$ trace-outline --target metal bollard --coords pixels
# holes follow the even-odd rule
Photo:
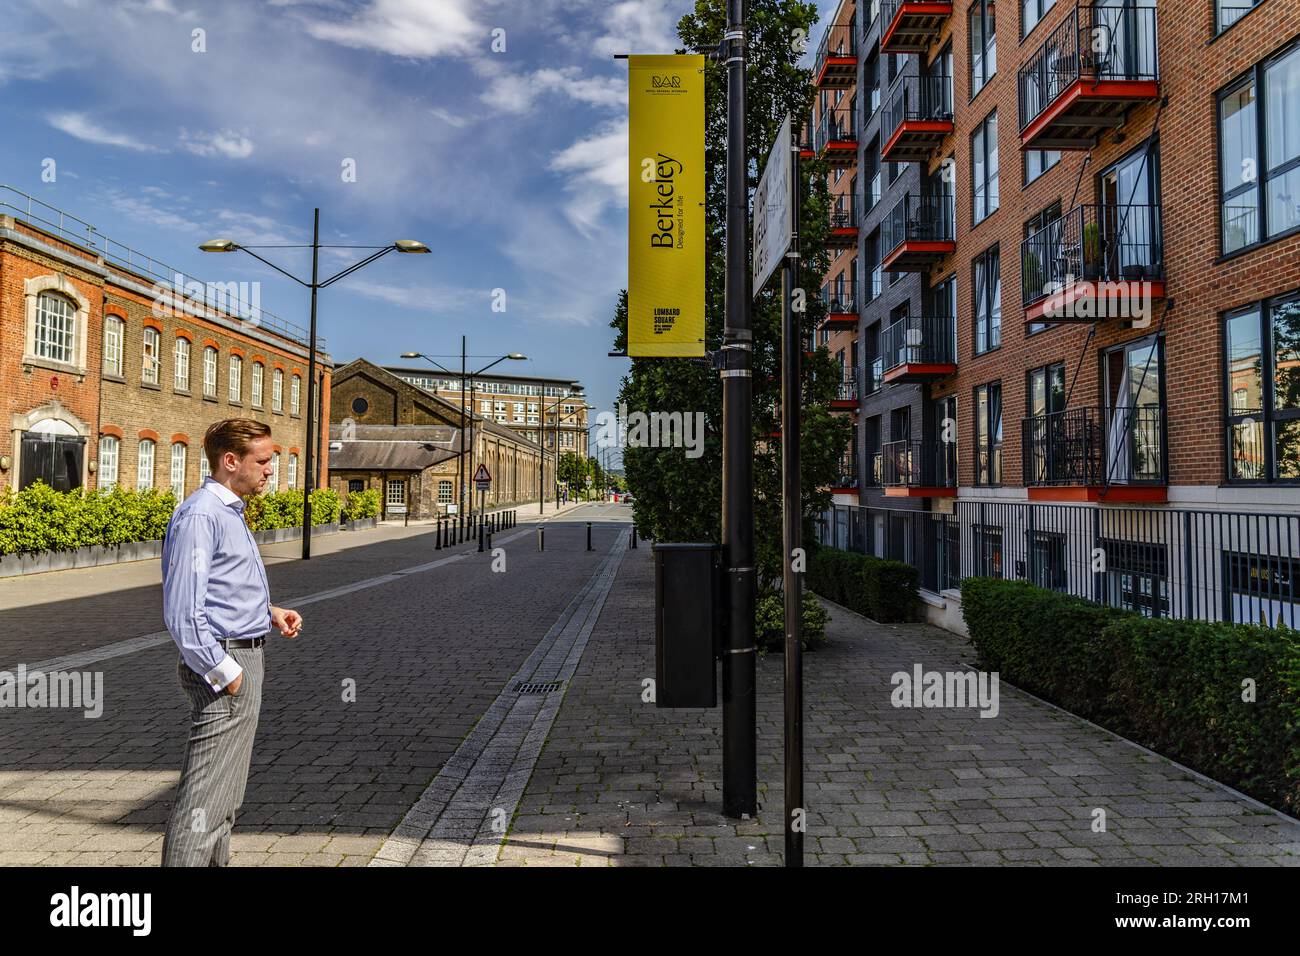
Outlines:
[[[544,527],[539,526],[537,534],[537,548],[539,552],[544,551]]]
[[[437,521],[435,535],[435,550],[442,550],[442,520],[440,517]]]
[[[484,551],[485,535],[485,526],[481,521],[478,526],[478,552],[481,553]]]
[[[637,531],[634,523],[631,530],[631,539],[630,546],[633,550],[637,548]]]
[[[592,539],[591,541],[592,526],[591,522],[586,522],[586,550],[591,551],[592,549]]]

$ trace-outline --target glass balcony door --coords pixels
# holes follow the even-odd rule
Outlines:
[[[1103,257],[1104,276],[1118,279],[1131,277],[1138,278],[1151,274],[1152,266],[1160,263],[1159,186],[1158,150],[1139,149],[1102,174],[1101,181],[1100,235],[1093,239],[1085,225],[1085,254],[1091,259],[1099,254]]]
[[[1157,482],[1165,479],[1163,436],[1163,366],[1161,340],[1152,337],[1111,350],[1106,357],[1107,387],[1107,483]]]

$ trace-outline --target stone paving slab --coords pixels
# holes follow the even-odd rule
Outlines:
[[[975,710],[894,708],[890,675],[919,663],[927,670],[954,671],[974,662],[973,648],[959,637],[926,625],[879,625],[830,604],[832,646],[805,655],[806,861],[808,865],[1001,865],[1104,866],[1205,865],[1300,866],[1300,824],[1002,683],[999,716],[982,719]],[[653,575],[649,550],[629,551],[499,854],[498,865],[780,865],[782,861],[782,657],[761,657],[758,664],[759,812],[754,820],[736,821],[721,815],[721,710],[658,709],[642,700],[642,680],[654,676]],[[1094,810],[1106,811],[1106,832],[1093,832]]]

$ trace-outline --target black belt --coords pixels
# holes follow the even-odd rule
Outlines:
[[[250,649],[259,648],[263,646],[265,642],[265,636],[241,639],[218,639],[218,643],[226,650],[235,649]]]

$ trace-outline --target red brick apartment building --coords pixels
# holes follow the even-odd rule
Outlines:
[[[885,494],[925,503],[924,514],[847,508],[826,530],[835,540],[918,563],[925,586],[939,593],[972,573],[1017,577],[1151,614],[1300,622],[1300,209],[1300,0],[1016,0],[881,0],[859,24],[858,63],[888,62],[890,80],[879,79],[887,109],[862,165],[915,168],[915,185],[895,201],[863,254],[865,267],[919,278],[918,304],[864,329],[864,367],[881,360],[886,379],[917,384],[922,414],[906,442],[882,447]]]
[[[201,442],[208,424],[229,417],[252,417],[271,425],[274,444],[272,490],[304,486],[307,331],[252,306],[252,295],[237,299],[227,284],[215,289],[113,240],[85,222],[8,186],[0,186],[0,397],[9,427],[0,430],[0,482],[17,491],[39,479],[57,489],[121,487],[171,489],[182,499],[209,473]],[[317,416],[328,422],[331,359],[318,351]],[[316,464],[319,477],[328,473],[327,442],[322,438]]]

